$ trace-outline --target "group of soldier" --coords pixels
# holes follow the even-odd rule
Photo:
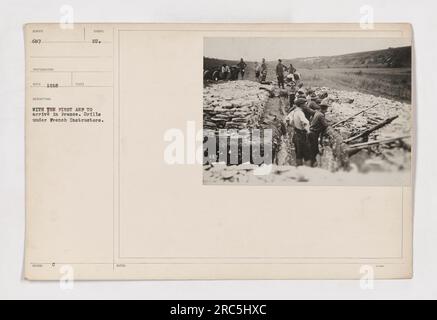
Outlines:
[[[242,57],[237,65],[231,66],[225,63],[221,65],[220,69],[215,72],[214,71],[212,76],[215,81],[220,79],[225,80],[231,79],[232,80],[237,80],[242,79],[243,81],[246,72],[247,64]],[[261,63],[255,61],[255,76],[257,81],[262,83],[266,81],[267,75],[267,65],[265,59],[263,58]]]
[[[236,80],[240,79],[240,75],[241,75],[241,79],[244,79],[245,74],[247,66],[247,65],[243,58],[241,58],[239,63],[236,65],[231,67],[225,63],[220,67],[220,71],[219,72],[215,77],[213,73],[213,75],[214,80],[218,80],[218,78],[225,80],[231,79],[232,80]]]
[[[296,165],[300,166],[304,165],[314,167],[318,166],[317,160],[317,156],[320,152],[319,147],[319,139],[323,138],[323,133],[327,130],[328,124],[325,116],[330,106],[327,92],[320,92],[318,95],[313,89],[305,89],[300,75],[291,63],[288,67],[283,64],[281,59],[279,59],[275,69],[279,89],[288,96],[288,108],[285,120],[286,125],[292,128],[294,133],[292,141],[295,147],[296,159]],[[220,69],[220,75],[222,79],[244,79],[247,65],[242,57],[238,64],[230,68],[227,64],[223,64]],[[257,81],[261,83],[266,83],[268,68],[264,57],[261,63],[255,61],[255,76]],[[284,88],[287,84],[287,89]]]
[[[319,147],[319,140],[328,127],[328,123],[324,115],[329,111],[330,104],[327,93],[323,92],[316,94],[313,90],[309,89],[305,92],[302,88],[304,84],[300,83],[296,93],[294,93],[296,89],[293,83],[288,94],[289,96],[290,107],[289,112],[285,119],[286,125],[293,127],[293,142],[295,149],[297,166],[305,165],[313,167],[317,167],[317,156],[320,152]]]
[[[266,81],[267,73],[267,65],[265,60],[263,57],[262,62],[260,65],[258,62],[255,62],[255,74],[256,80],[260,82],[264,82]]]
[[[235,80],[244,79],[246,71],[247,64],[242,57],[236,65],[230,66],[226,63],[223,63],[219,68],[212,72],[212,79],[217,81],[218,79],[225,80]],[[285,78],[285,74],[287,71],[289,77],[294,80],[298,75],[295,69],[292,64],[288,67],[282,64],[280,59],[276,68],[276,72],[278,83],[280,87],[284,88]],[[261,63],[255,61],[255,77],[257,81],[262,83],[266,81],[268,70],[266,60],[263,58]],[[211,72],[207,70],[206,72]]]
[[[287,125],[293,129],[293,143],[295,148],[296,158],[296,165],[300,166],[304,165],[314,167],[318,166],[317,160],[317,156],[320,152],[319,145],[319,141],[328,127],[328,123],[325,116],[330,107],[330,103],[327,92],[319,92],[317,95],[314,90],[310,89],[305,90],[300,75],[291,63],[288,67],[283,64],[280,58],[275,68],[278,86],[280,90],[287,95],[289,100],[287,114],[285,121]],[[259,81],[264,82],[267,74],[267,69],[264,58],[260,68],[263,73],[263,78]],[[284,90],[287,83],[288,89]]]

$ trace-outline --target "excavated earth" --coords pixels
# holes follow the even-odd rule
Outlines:
[[[221,129],[242,129],[269,128],[273,130],[273,148],[275,155],[273,165],[261,167],[249,164],[230,165],[211,163],[204,166],[204,183],[209,184],[221,184],[225,183],[242,184],[260,184],[269,183],[279,185],[283,184],[340,185],[409,185],[411,177],[411,139],[405,139],[388,144],[373,146],[360,151],[350,157],[348,167],[339,169],[329,146],[324,149],[317,168],[295,167],[294,151],[290,131],[284,128],[283,122],[288,104],[287,100],[275,86],[261,84],[251,81],[231,81],[205,86],[204,91],[204,128],[217,131]],[[327,92],[332,105],[326,117],[330,125],[343,120],[373,105],[377,106],[335,128],[343,139],[347,139],[392,117],[399,116],[392,123],[370,134],[367,139],[355,140],[351,144],[397,137],[411,134],[412,118],[411,104],[396,101],[359,92],[338,90],[327,88],[311,88],[318,92]]]

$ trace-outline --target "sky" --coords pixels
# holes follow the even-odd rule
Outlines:
[[[204,42],[204,57],[232,60],[243,58],[248,61],[259,61],[263,58],[269,61],[280,59],[289,59],[322,56],[330,56],[350,53],[370,51],[411,45],[411,40],[403,38],[300,38],[206,38]]]

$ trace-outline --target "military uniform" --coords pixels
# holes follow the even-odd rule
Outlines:
[[[302,106],[302,110],[306,117],[308,121],[311,121],[316,112],[315,110],[309,107],[309,103],[306,103]]]
[[[261,66],[257,64],[256,63],[255,70],[255,76],[257,81],[260,81],[261,70]]]
[[[244,61],[240,61],[237,65],[239,73],[241,73],[242,80],[244,78],[245,70],[247,66],[247,65]],[[237,76],[238,78],[238,75]]]
[[[316,111],[310,125],[310,133],[308,134],[309,150],[309,157],[313,166],[317,161],[317,155],[320,153],[319,148],[319,138],[323,132],[327,129],[328,125],[327,120],[326,122],[325,114],[319,111]]]
[[[293,142],[295,147],[296,159],[296,165],[299,166],[303,165],[304,161],[310,160],[309,156],[308,143],[309,122],[306,117],[303,111],[300,107],[298,107],[290,113],[286,118],[286,121],[289,122],[294,129]],[[303,104],[299,102],[299,106]]]
[[[261,67],[261,82],[265,82],[266,81],[267,73],[267,64],[264,62],[262,62]]]
[[[289,90],[289,111],[290,113],[293,107],[294,103],[294,102],[296,98],[296,94],[297,90],[296,91],[296,86],[295,84],[291,84],[291,86]]]
[[[284,89],[284,66],[280,61],[276,67],[276,71],[278,82],[278,86],[283,89]]]

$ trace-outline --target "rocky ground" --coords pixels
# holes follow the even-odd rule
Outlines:
[[[293,166],[292,144],[287,135],[281,135],[276,118],[281,118],[285,100],[278,97],[278,90],[273,86],[267,86],[251,81],[234,81],[208,85],[204,90],[204,128],[213,130],[224,129],[237,129],[274,127],[277,134],[275,143],[279,145],[278,159],[274,165],[266,169],[267,174],[259,174],[260,168],[250,165],[228,166],[210,164],[204,168],[204,181],[208,184],[234,183],[239,184],[260,184],[269,183],[273,184],[352,185],[396,185],[409,183],[411,167],[411,152],[407,151],[411,144],[410,139],[404,139],[402,145],[397,142],[393,144],[377,146],[363,150],[353,155],[350,159],[351,164],[347,171],[332,172],[328,149],[320,160],[320,168],[311,168],[305,167],[297,168]],[[332,102],[332,107],[327,115],[328,121],[332,124],[345,119],[370,106],[378,105],[336,128],[343,138],[347,139],[389,118],[398,116],[393,122],[369,135],[368,141],[390,138],[411,134],[412,118],[411,105],[384,98],[358,92],[338,90],[330,88],[314,88],[316,92],[327,91]],[[367,140],[357,139],[350,144],[366,142]],[[277,96],[272,98],[267,90],[273,90]]]
[[[214,185],[228,184],[259,185],[269,184],[276,185],[298,185],[321,186],[395,186],[410,185],[410,175],[409,171],[387,172],[370,172],[366,174],[358,172],[354,169],[351,171],[341,171],[333,173],[324,169],[318,168],[287,166],[279,166],[275,165],[263,167],[251,165],[229,166],[217,164],[204,167],[204,183]]]
[[[203,110],[204,114],[204,128],[213,130],[222,129],[239,129],[256,128],[264,113],[264,108],[266,103],[269,98],[269,92],[259,89],[259,82],[246,81],[230,81],[209,85],[204,88]]]
[[[369,135],[368,141],[379,140],[411,135],[413,122],[411,104],[401,102],[358,92],[335,90],[327,88],[320,88],[328,92],[329,96],[333,101],[332,107],[327,117],[332,124],[347,118],[368,107],[376,105],[375,107],[337,127],[336,130],[346,139],[359,133],[371,128],[385,120],[394,117],[398,117],[393,122],[374,132]],[[370,171],[374,171],[393,172],[411,169],[411,152],[408,152],[412,145],[411,138],[402,139],[403,146],[397,148],[390,145],[382,145],[363,150],[351,157],[351,164],[357,166],[358,171],[366,173]],[[350,143],[368,142],[359,139]]]
[[[326,88],[314,88],[318,91],[326,91],[332,101],[332,107],[327,116],[333,123],[347,118],[367,107],[377,104],[377,106],[345,123],[337,129],[345,138],[369,128],[390,117],[400,116],[389,125],[371,134],[368,140],[377,139],[392,138],[401,135],[407,135],[411,133],[412,119],[412,115],[411,104],[401,102],[358,92],[337,90]]]

